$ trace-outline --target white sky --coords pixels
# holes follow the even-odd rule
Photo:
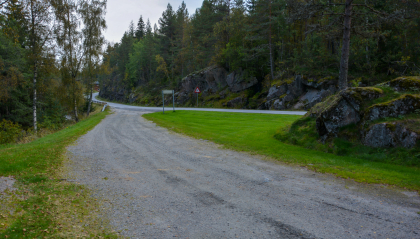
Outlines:
[[[167,8],[167,4],[170,3],[175,12],[181,4],[183,0],[107,0],[107,11],[106,16],[107,28],[104,34],[105,38],[108,42],[113,42],[115,43],[120,41],[124,33],[129,28],[130,21],[134,22],[135,28],[136,26],[141,14],[145,23],[149,17],[151,23],[152,29],[155,23],[158,25],[158,19],[162,16],[162,12]],[[190,15],[195,12],[195,9],[201,7],[202,0],[184,0]]]

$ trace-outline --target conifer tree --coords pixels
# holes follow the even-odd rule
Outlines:
[[[143,38],[145,34],[145,24],[143,20],[142,16],[140,16],[135,33],[136,38],[139,40]]]

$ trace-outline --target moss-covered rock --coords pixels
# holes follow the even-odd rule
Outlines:
[[[397,117],[412,113],[419,109],[420,109],[420,96],[407,94],[400,97],[400,98],[387,102],[378,104],[371,106],[367,109],[364,117],[365,121],[372,121],[388,117]]]
[[[351,88],[341,91],[339,94],[329,98],[324,102],[315,106],[310,115],[317,115],[316,125],[319,135],[325,138],[331,136],[336,136],[340,128],[351,124],[355,124],[359,123],[362,117],[361,112],[362,111],[364,102],[368,100],[372,100],[378,98],[383,93],[381,89],[370,87],[364,88]]]
[[[376,147],[398,147],[396,146],[407,148],[411,148],[415,146],[420,135],[407,129],[402,123],[392,122],[394,123],[384,123],[376,124],[370,127],[366,132],[363,139],[363,143],[367,146],[378,148]]]
[[[395,90],[400,91],[416,91],[420,90],[420,77],[418,76],[414,76],[410,77],[401,77],[393,80],[389,82],[389,86],[393,87]]]

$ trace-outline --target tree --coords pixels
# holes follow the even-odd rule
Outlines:
[[[96,69],[96,65],[99,61],[99,57],[101,53],[103,44],[104,44],[105,40],[102,34],[102,30],[106,29],[105,14],[107,0],[87,0],[81,4],[80,12],[84,26],[82,30],[82,34],[84,35],[84,41],[83,43],[85,55],[85,60],[87,69],[87,80],[86,82],[87,88],[90,94],[88,104],[87,115],[89,115],[91,107],[92,99],[93,84],[95,80],[94,75],[94,69]]]
[[[140,18],[137,24],[137,27],[135,33],[136,38],[139,40],[143,38],[145,34],[145,24],[141,15]]]
[[[52,39],[52,35],[53,25],[50,23],[52,19],[50,9],[51,7],[48,1],[44,0],[26,0],[25,5],[28,21],[28,37],[29,57],[33,72],[32,83],[33,81],[33,126],[35,133],[37,130],[37,81],[39,74],[39,68],[41,64],[44,56],[48,50],[48,44]]]
[[[80,104],[80,93],[82,89],[78,77],[80,72],[80,68],[85,55],[84,48],[82,44],[83,40],[82,39],[83,35],[79,28],[80,11],[77,10],[83,2],[82,0],[52,0],[55,15],[57,22],[57,26],[54,30],[58,46],[61,48],[61,69],[64,86],[67,88],[67,93],[69,93],[74,115],[76,122],[79,122],[78,111],[78,107]]]

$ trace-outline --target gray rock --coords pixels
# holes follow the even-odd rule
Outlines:
[[[364,100],[370,100],[378,98],[383,93],[381,89],[371,88],[351,88],[342,91],[327,103],[330,105],[325,105],[323,110],[317,115],[319,115],[316,121],[316,127],[318,132],[320,136],[336,136],[338,132],[339,128],[352,124],[356,124],[360,122],[362,117],[362,106]]]
[[[269,90],[269,92],[267,96],[267,100],[269,100],[280,97],[280,96],[285,94],[287,91],[287,84],[283,84],[279,86],[272,86]]]
[[[402,124],[396,123],[382,123],[380,124],[376,124],[372,126],[367,130],[363,140],[364,144],[371,147],[394,147],[398,146],[406,148],[411,148],[415,146],[417,141],[419,137],[415,132],[412,132],[405,128]]]
[[[227,101],[227,106],[230,107],[234,108],[238,107],[242,107],[246,101],[245,99],[241,97],[238,97],[234,99],[228,102]]]
[[[272,107],[270,109],[278,110],[282,110],[286,109],[286,108],[282,100],[278,99],[274,100]]]
[[[412,95],[406,95],[390,102],[374,105],[370,107],[367,111],[365,115],[365,121],[372,121],[383,118],[390,117],[397,117],[403,115],[409,114],[415,112],[415,110],[420,109],[420,96]]]
[[[290,95],[294,96],[296,98],[302,95],[305,91],[305,85],[301,82],[303,81],[302,76],[298,75],[293,82],[287,85],[288,89],[287,90],[287,94]]]
[[[231,92],[239,92],[249,88],[259,83],[256,77],[245,77],[245,72],[241,70],[240,70],[230,73],[226,78],[226,82]]]
[[[196,87],[199,87],[202,92],[206,92],[213,93],[227,86],[226,77],[228,72],[222,67],[215,66],[211,66],[200,71],[192,73],[184,78],[182,82],[182,90],[180,91],[187,92],[193,92]]]
[[[320,136],[328,135],[326,136],[336,136],[339,128],[352,124],[358,123],[361,119],[358,111],[349,103],[342,96],[338,96],[338,99],[334,106],[322,112],[320,116],[316,120],[316,128]]]

